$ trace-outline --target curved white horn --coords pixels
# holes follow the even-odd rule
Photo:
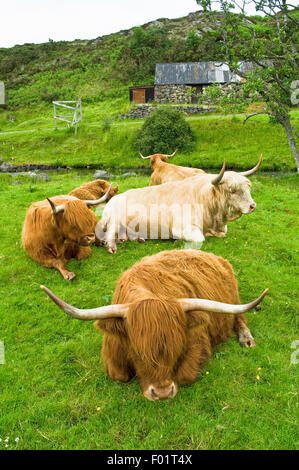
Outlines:
[[[60,308],[71,317],[86,321],[90,320],[103,319],[116,318],[114,317],[122,318],[126,318],[129,307],[128,305],[124,304],[104,306],[92,309],[79,309],[75,307],[68,304],[59,298],[52,292],[46,287],[41,285],[41,288],[57,305]]]
[[[261,154],[258,162],[256,166],[249,170],[244,172],[240,172],[239,174],[247,177],[248,176],[249,176],[255,173],[260,167],[262,163],[263,159],[262,154]]]
[[[177,149],[170,155],[168,155],[164,154],[165,157],[170,158],[172,157],[177,153],[178,149]]]
[[[58,214],[60,212],[64,211],[65,206],[64,205],[64,204],[56,206],[54,204],[48,197],[47,199],[51,207],[51,213],[54,215]]]
[[[151,158],[152,155],[144,157],[141,153],[140,151],[139,154],[140,155],[142,159],[147,159]]]
[[[212,184],[217,186],[221,181],[223,177],[224,173],[226,169],[226,164],[225,160],[224,160],[222,168],[220,172],[211,182],[211,184]]]
[[[190,299],[179,299],[183,309],[186,312],[192,310],[201,310],[209,312],[228,314],[235,314],[235,315],[244,313],[256,307],[263,299],[270,289],[266,289],[258,298],[251,302],[247,304],[240,304],[242,305],[234,304],[228,304],[220,302],[204,299],[188,298]]]
[[[103,202],[105,202],[109,194],[112,187],[112,185],[111,184],[108,190],[100,199],[94,200],[84,200],[85,203],[90,206],[97,205]]]

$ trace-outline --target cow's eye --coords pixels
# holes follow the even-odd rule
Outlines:
[[[237,190],[236,189],[232,189],[231,192],[232,194],[236,194],[237,192]]]

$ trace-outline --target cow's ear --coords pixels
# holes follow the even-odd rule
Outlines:
[[[123,336],[126,335],[126,324],[125,319],[120,317],[115,318],[99,320],[95,321],[94,324],[95,328],[100,331],[105,333],[109,333],[113,335],[119,335]]]
[[[200,311],[189,311],[186,313],[187,323],[187,328],[190,329],[198,327],[207,327],[209,324],[211,320],[211,316],[209,313]]]

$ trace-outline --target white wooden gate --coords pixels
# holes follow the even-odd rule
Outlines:
[[[83,122],[82,108],[82,104],[81,100],[79,101],[54,101],[53,100],[55,125],[55,129],[57,129],[57,120],[66,121],[68,128],[70,125],[75,126],[75,135],[77,135],[77,125],[79,122]],[[61,108],[73,111],[73,114],[66,115],[62,114],[57,114],[57,112],[63,112]],[[61,109],[57,110],[57,107]]]

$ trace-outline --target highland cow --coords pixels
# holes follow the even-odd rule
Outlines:
[[[97,218],[89,206],[96,205],[106,200],[109,194],[109,189],[104,196],[98,200],[87,200],[83,201],[73,196],[58,196],[45,200],[33,203],[27,211],[22,233],[22,245],[29,256],[43,266],[56,269],[60,272],[64,279],[68,281],[74,278],[75,274],[66,268],[66,264],[69,259],[75,258],[79,261],[89,257],[90,253],[90,245],[95,242],[95,228],[98,222]]]
[[[127,382],[137,375],[144,396],[148,399],[154,401],[175,396],[179,386],[187,385],[195,382],[205,361],[212,356],[212,350],[218,344],[226,341],[236,332],[240,344],[245,347],[256,346],[247,324],[244,313],[256,307],[267,294],[267,288],[260,297],[248,304],[240,305],[237,280],[228,261],[212,254],[195,250],[174,250],[164,252],[145,258],[124,273],[119,280],[115,290],[112,305],[85,310],[81,310],[65,303],[44,286],[40,286],[61,309],[72,317],[84,320],[96,320],[95,327],[104,333],[102,357],[107,373],[111,380]]]
[[[252,198],[250,192],[251,182],[246,178],[258,170],[262,161],[262,157],[260,157],[258,164],[250,170],[239,173],[232,171],[226,171],[225,161],[219,174],[206,174],[190,177],[180,181],[171,182],[156,186],[132,189],[114,197],[105,207],[101,220],[96,229],[97,237],[105,243],[109,252],[114,254],[117,250],[116,239],[177,239],[189,242],[202,243],[207,236],[225,237],[227,230],[227,223],[240,217],[244,214],[250,214],[255,210],[256,204]],[[126,236],[122,235],[126,230]]]
[[[199,174],[205,174],[205,171],[195,168],[185,167],[167,163],[167,160],[175,155],[177,150],[173,154],[169,155],[163,154],[155,154],[145,157],[140,153],[141,159],[150,159],[151,166],[153,171],[150,182],[150,186],[158,185],[169,182],[182,180],[189,177],[195,176]]]

